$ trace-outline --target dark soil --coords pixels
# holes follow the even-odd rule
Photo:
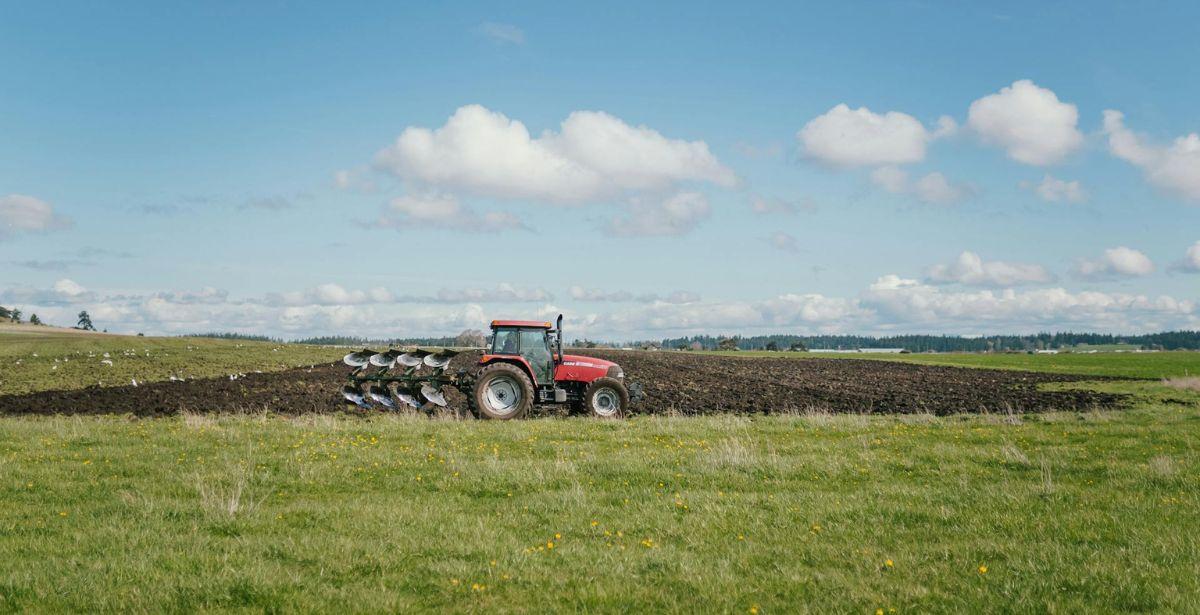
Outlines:
[[[882,361],[847,359],[790,359],[728,357],[674,352],[632,352],[589,350],[586,354],[619,362],[630,381],[641,383],[647,396],[631,408],[637,414],[715,414],[719,413],[764,414],[811,410],[841,413],[1015,413],[1119,407],[1126,396],[1082,390],[1039,391],[1038,384],[1092,380],[1096,377],[921,365]],[[343,412],[348,408],[338,393],[350,369],[338,363],[278,372],[177,382],[0,396],[0,414],[131,414],[139,416],[173,415],[182,412],[242,412],[263,410],[287,414]],[[445,392],[452,408],[465,409],[465,399],[449,386]],[[472,366],[479,355],[470,352],[456,357],[452,368]]]

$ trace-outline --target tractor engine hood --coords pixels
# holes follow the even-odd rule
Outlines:
[[[618,364],[614,362],[596,358],[578,355],[564,354],[562,358],[564,364],[573,364],[580,367],[594,367],[607,369]]]
[[[557,380],[589,382],[597,378],[605,376],[624,377],[623,372],[617,363],[592,357],[567,354],[563,354],[562,361],[557,367]]]

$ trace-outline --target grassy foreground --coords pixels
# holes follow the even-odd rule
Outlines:
[[[515,612],[571,610],[725,612],[817,612],[1146,611],[1197,612],[1200,599],[1200,405],[1146,403],[1129,412],[969,418],[823,416],[660,418],[608,423],[586,419],[548,419],[510,423],[433,421],[407,417],[287,419],[269,416],[132,420],[121,418],[3,418],[0,429],[0,611],[189,611],[201,609]]]

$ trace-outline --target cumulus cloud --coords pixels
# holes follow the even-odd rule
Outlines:
[[[96,300],[97,295],[73,280],[64,278],[57,281],[49,289],[39,289],[26,286],[10,288],[0,292],[0,303],[7,306],[32,304],[36,305],[53,306],[74,305]]]
[[[1200,241],[1198,241],[1188,248],[1183,259],[1175,263],[1172,268],[1178,271],[1190,273],[1200,273]]]
[[[711,215],[711,208],[707,199],[703,194],[695,192],[681,192],[670,196],[662,200],[653,200],[638,198],[631,199],[625,213],[612,218],[607,225],[607,231],[616,236],[677,236],[690,232]]]
[[[1200,202],[1200,134],[1193,133],[1177,138],[1169,145],[1159,145],[1151,143],[1142,136],[1125,127],[1123,114],[1114,110],[1105,110],[1103,128],[1108,138],[1108,147],[1111,154],[1140,168],[1150,183],[1160,189],[1193,202]]]
[[[276,306],[343,306],[397,303],[414,304],[497,303],[545,302],[553,299],[553,295],[541,288],[521,288],[508,283],[501,283],[491,288],[444,288],[431,295],[400,295],[382,287],[360,290],[347,289],[337,283],[328,283],[301,291],[268,294],[262,302],[267,305]]]
[[[0,196],[0,239],[23,232],[47,232],[70,227],[72,223],[69,219],[55,213],[51,204],[31,196],[16,194],[11,194],[4,196]]]
[[[392,199],[375,224],[381,227],[392,228],[403,231],[408,228],[429,228],[491,233],[526,228],[515,215],[505,212],[478,212],[461,204],[457,197],[446,194],[426,194],[424,195],[406,195]]]
[[[494,303],[505,302],[509,303],[522,302],[545,302],[553,299],[552,295],[542,288],[519,288],[507,283],[502,283],[491,289],[476,288],[454,289],[440,289],[436,296],[436,302],[445,303]],[[406,298],[410,300],[423,301],[422,298]]]
[[[558,132],[548,130],[534,138],[523,123],[475,104],[461,107],[439,128],[408,127],[393,144],[376,154],[375,166],[407,181],[444,190],[500,199],[523,199],[553,203],[576,203],[612,199],[634,191],[665,190],[685,182],[704,182],[726,187],[735,185],[737,177],[714,156],[704,142],[671,139],[646,126],[632,126],[604,112],[574,111],[563,121]]]
[[[523,45],[526,43],[524,31],[516,26],[510,24],[491,22],[484,22],[478,26],[477,31],[493,41],[500,44]]]
[[[929,173],[912,182],[905,170],[892,166],[885,166],[873,170],[869,176],[872,183],[890,193],[911,195],[923,203],[937,205],[948,205],[960,202],[968,198],[973,194],[973,190],[969,185],[952,182],[939,172]]]
[[[1081,279],[1096,280],[1123,277],[1137,277],[1149,275],[1154,272],[1155,267],[1152,261],[1142,251],[1122,246],[1107,249],[1101,258],[1095,259],[1082,259],[1078,260],[1073,270],[1074,274]]]
[[[839,104],[824,114],[809,121],[796,135],[804,154],[810,158],[835,167],[896,165],[918,162],[924,159],[928,143],[934,138],[951,134],[957,129],[954,120],[947,117],[940,119],[936,131],[930,132],[920,121],[905,113],[893,111],[878,114],[865,107],[851,109],[845,104]]]
[[[856,297],[837,297],[802,291],[785,293],[761,300],[702,300],[693,294],[680,292],[664,295],[571,288],[572,301],[612,302],[610,311],[572,315],[570,328],[577,335],[612,339],[651,337],[695,333],[803,332],[808,333],[930,332],[971,333],[983,330],[1017,332],[1067,328],[1118,331],[1146,331],[1200,326],[1196,303],[1164,296],[1095,292],[1072,292],[1062,289],[955,291],[890,274],[882,277]],[[452,335],[466,328],[484,328],[496,310],[484,307],[491,300],[536,302],[539,306],[526,313],[546,319],[561,311],[544,291],[500,285],[493,291],[449,291],[425,298],[390,297],[381,289],[354,291],[331,283],[276,300],[236,300],[215,289],[102,296],[70,280],[61,280],[49,289],[16,288],[0,291],[0,303],[19,306],[26,312],[35,311],[48,322],[70,324],[81,306],[87,309],[98,326],[115,331],[177,334],[210,330],[220,330],[288,337],[323,335],[356,335],[376,338]]]
[[[1024,189],[1033,191],[1040,199],[1049,202],[1060,202],[1077,203],[1086,201],[1087,197],[1079,181],[1067,181],[1056,178],[1047,172],[1041,182],[1036,184],[1026,181],[1021,182],[1020,186]]]
[[[1046,283],[1054,281],[1055,277],[1043,267],[1035,264],[1015,263],[1000,261],[985,261],[974,252],[963,251],[953,263],[932,265],[927,271],[926,276],[928,281],[933,284],[949,284],[953,283],[976,286],[1008,287],[1021,285]]]
[[[810,198],[794,201],[754,194],[750,198],[749,203],[752,213],[763,215],[772,214],[786,214],[791,215],[801,212],[815,212],[818,208],[815,202]]]
[[[385,303],[393,301],[393,294],[385,288],[378,287],[367,290],[349,290],[338,284],[332,283],[326,283],[306,290],[281,293],[274,293],[268,294],[265,301],[266,305],[289,306],[322,305],[330,306],[335,305],[353,305],[373,303]]]
[[[889,274],[880,278],[861,295],[862,306],[875,312],[879,323],[885,326],[903,325],[910,329],[926,327],[930,330],[954,331],[988,329],[1024,332],[1050,328],[1082,327],[1089,330],[1127,331],[1132,330],[1157,330],[1170,327],[1191,325],[1197,322],[1195,303],[1166,296],[1152,297],[1122,293],[1086,292],[1073,293],[1061,288],[1038,289],[1026,291],[1007,290],[999,291],[950,292],[909,279]]]
[[[572,286],[568,291],[572,300],[586,302],[626,302],[655,303],[659,302],[676,304],[693,303],[700,301],[700,297],[697,294],[685,291],[674,291],[663,296],[657,293],[640,293],[636,294],[629,291],[620,290],[616,291],[606,291],[599,289],[591,289],[580,286]]]
[[[1075,105],[1061,101],[1053,91],[1038,86],[1029,80],[1019,80],[995,93],[974,101],[969,108],[967,125],[987,143],[1003,148],[1011,159],[1030,165],[1043,166],[1058,163],[1082,145],[1084,135],[1077,129],[1078,113]]]

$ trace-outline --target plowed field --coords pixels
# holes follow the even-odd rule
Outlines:
[[[714,414],[721,413],[764,414],[812,410],[842,413],[995,413],[1085,409],[1120,406],[1123,396],[1083,390],[1040,391],[1040,384],[1091,380],[1095,377],[1002,370],[975,369],[849,359],[740,358],[673,352],[632,352],[589,350],[587,354],[616,361],[624,367],[629,380],[641,383],[647,396],[632,408],[638,414]],[[349,369],[338,363],[271,373],[254,373],[216,378],[4,396],[0,397],[0,414],[131,414],[141,416],[169,415],[181,412],[238,412],[263,410],[288,414],[341,412],[348,408],[337,393]],[[470,352],[456,358],[452,368],[472,366],[478,355]],[[446,389],[452,409],[466,407],[457,391]]]

